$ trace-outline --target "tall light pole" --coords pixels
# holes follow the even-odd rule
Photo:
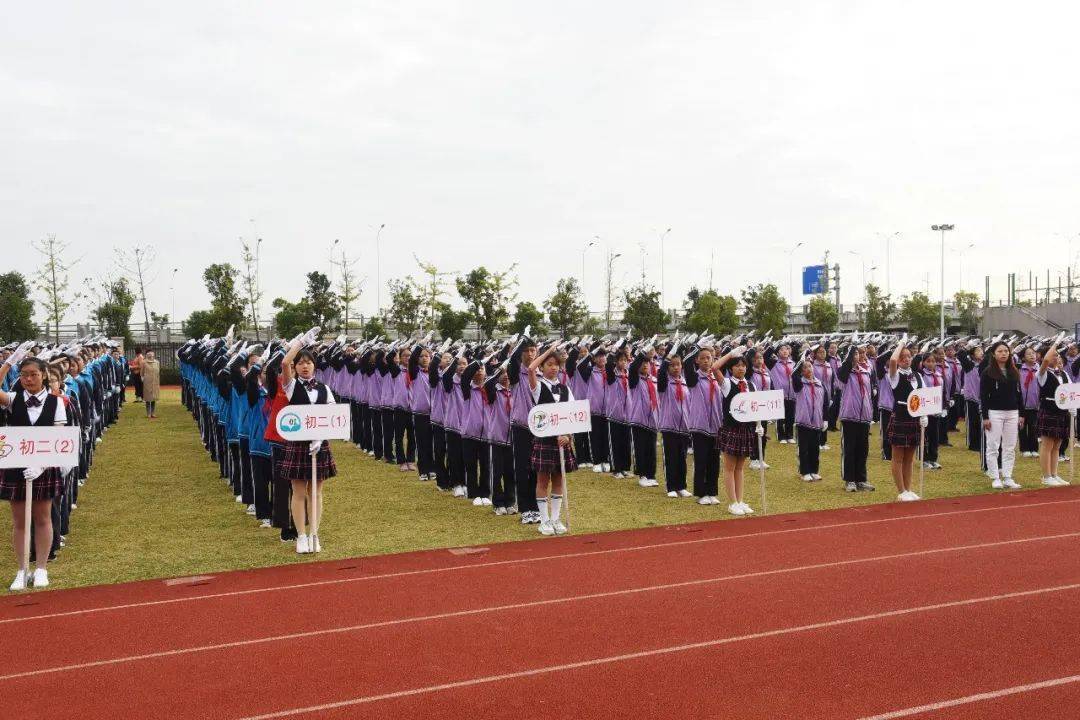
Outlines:
[[[866,269],[864,257],[861,252],[852,250],[848,253],[856,256],[860,259],[862,274],[862,285],[863,297],[864,303],[866,298]]]
[[[596,245],[599,241],[599,236],[594,236],[594,238],[585,245],[582,250],[581,286],[581,293],[582,297],[585,297],[585,257],[588,249]]]
[[[621,253],[612,253],[609,249],[607,254],[605,306],[605,332],[610,332],[611,314],[613,286],[613,273],[614,261],[621,256]]]
[[[176,322],[175,309],[175,278],[178,268],[173,268],[170,279],[170,286],[171,304],[170,317],[172,318],[172,322]]]
[[[883,238],[885,242],[885,263],[886,285],[886,295],[891,295],[891,241],[894,237],[898,237],[902,234],[898,231],[889,234],[878,232],[877,234],[879,238]]]
[[[944,283],[945,265],[945,232],[954,230],[955,224],[941,224],[932,226],[932,231],[941,231],[941,251],[940,255],[941,259],[940,276],[941,281],[940,312],[940,340],[944,342],[945,334],[945,311],[944,307],[945,293]]]
[[[376,232],[375,242],[376,254],[376,299],[377,301],[376,316],[381,318],[381,265],[380,242],[381,232],[385,227],[385,223],[381,223]]]
[[[958,251],[958,292],[963,291],[964,287],[962,263],[964,254],[969,250],[975,247],[975,243],[973,242]]]
[[[793,280],[793,255],[794,251],[803,245],[803,241],[798,241],[791,249],[787,251],[789,262],[789,303],[793,304],[794,299]]]
[[[659,239],[660,267],[660,297],[661,307],[665,309],[665,263],[664,242],[667,235],[672,231],[670,227],[660,234]]]
[[[339,243],[340,243],[340,239],[336,238],[330,246],[329,259],[329,270],[328,279],[331,285],[333,280],[333,256],[334,250]]]
[[[261,298],[261,289],[260,260],[262,237],[256,239],[256,255],[255,278],[255,292],[256,300],[255,319],[257,341],[260,339],[259,322]],[[268,330],[268,343],[270,339],[269,330]]]

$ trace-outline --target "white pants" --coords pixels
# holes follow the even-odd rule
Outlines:
[[[993,479],[1004,478],[1011,478],[1015,459],[1015,449],[1017,444],[1019,412],[990,410],[987,418],[990,422],[990,428],[984,432],[986,459],[989,474]],[[998,453],[1001,448],[1001,456],[1000,476],[998,469]]]

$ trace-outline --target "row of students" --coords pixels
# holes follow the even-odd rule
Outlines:
[[[79,490],[91,475],[96,447],[105,433],[117,420],[124,401],[127,364],[116,344],[103,338],[87,338],[70,344],[56,345],[27,341],[0,349],[0,425],[18,427],[72,426],[80,428],[79,456],[77,465],[61,467],[44,465],[0,470],[0,499],[8,501],[12,512],[14,555],[19,568],[9,590],[48,587],[47,562],[56,558],[71,530],[71,512],[77,508]],[[24,558],[26,532],[32,532],[30,558]],[[25,504],[31,502],[31,528],[25,526]],[[31,498],[26,497],[26,482],[31,481]]]

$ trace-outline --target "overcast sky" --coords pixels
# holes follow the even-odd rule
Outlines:
[[[1080,250],[1080,72],[1077,15],[1071,3],[833,2],[425,2],[345,2],[23,3],[13,6],[0,30],[0,228],[4,267],[30,273],[39,261],[29,243],[51,231],[75,247],[75,281],[107,271],[112,246],[152,245],[158,250],[158,281],[149,294],[151,308],[171,312],[170,276],[176,267],[175,315],[208,305],[200,271],[211,261],[239,262],[239,236],[263,237],[262,281],[267,298],[301,296],[306,270],[329,270],[328,250],[336,237],[368,279],[360,310],[375,307],[375,227],[382,223],[381,281],[417,272],[412,253],[452,271],[520,264],[520,298],[541,302],[562,275],[581,276],[583,249],[595,235],[603,240],[586,252],[586,299],[601,310],[603,250],[621,253],[615,275],[626,286],[640,279],[644,247],[648,282],[660,287],[658,235],[666,228],[665,305],[677,306],[691,285],[707,286],[711,264],[716,289],[734,294],[748,283],[775,282],[786,295],[790,268],[819,262],[826,250],[841,264],[844,303],[860,300],[862,273],[886,285],[885,235],[895,233],[888,275],[894,296],[917,289],[939,294],[939,237],[928,229],[935,222],[956,223],[948,242],[945,290],[952,294],[960,281],[957,250],[975,244],[963,257],[964,284],[982,294],[985,273],[995,274],[995,295],[1004,295],[1006,272],[1053,269],[1053,282]]]

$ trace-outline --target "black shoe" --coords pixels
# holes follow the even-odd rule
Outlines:
[[[281,542],[292,542],[296,540],[297,536],[297,532],[295,528],[285,528],[281,530],[280,535]]]
[[[876,489],[873,485],[867,482],[856,482],[856,489],[859,491],[875,491]]]

